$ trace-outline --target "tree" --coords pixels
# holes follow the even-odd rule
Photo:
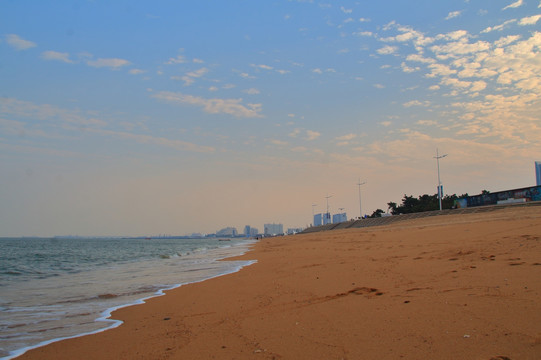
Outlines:
[[[387,204],[393,215],[438,210],[439,208],[439,200],[437,194],[433,195],[424,194],[419,196],[417,198],[404,194],[401,205],[397,206],[396,203],[390,202]],[[442,209],[452,209],[455,205],[455,200],[459,198],[454,194],[452,195],[447,195],[442,198]]]
[[[388,207],[387,211],[391,210],[391,214],[395,215],[398,214],[397,211],[397,204],[394,202],[389,202],[387,203]]]
[[[378,209],[373,212],[369,217],[371,218],[375,218],[383,216],[380,214],[386,213],[383,210],[378,208]]]

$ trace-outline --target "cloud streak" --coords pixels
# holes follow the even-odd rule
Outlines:
[[[90,129],[87,131],[101,135],[109,136],[120,139],[131,140],[143,144],[149,144],[167,147],[170,148],[181,151],[186,151],[204,153],[214,153],[215,148],[207,146],[203,146],[192,143],[174,139],[169,139],[167,138],[141,134],[137,134],[126,132],[116,131],[101,129]]]
[[[161,91],[151,96],[152,97],[165,102],[176,104],[197,106],[202,108],[204,112],[211,114],[228,114],[236,117],[253,118],[262,117],[261,113],[261,104],[242,104],[242,98],[236,99],[224,99],[214,98],[208,99],[178,92]]]
[[[95,60],[91,60],[87,61],[87,65],[92,66],[90,67],[102,68],[104,67],[109,68],[113,70],[117,70],[123,67],[131,64],[130,61],[124,59],[116,58],[99,58]]]
[[[461,11],[452,11],[454,12],[450,12],[445,19],[445,20],[449,20],[457,17],[461,15]]]
[[[523,5],[523,0],[517,0],[516,2],[512,3],[507,6],[503,8],[502,9],[502,10],[506,10],[512,8],[517,8]]]
[[[73,63],[73,62],[70,58],[69,53],[65,53],[53,51],[46,51],[41,54],[41,58],[45,60],[61,61],[62,62],[69,63]]]
[[[5,38],[6,42],[12,47],[19,51],[26,50],[37,46],[37,44],[31,41],[23,39],[23,38],[15,34],[9,34],[5,36]]]

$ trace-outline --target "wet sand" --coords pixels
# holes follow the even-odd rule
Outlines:
[[[18,359],[485,359],[541,359],[541,206],[509,208],[489,213],[443,216],[405,221],[382,227],[331,231],[261,240],[243,259],[257,259],[258,263],[232,274],[169,291],[166,296],[150,299],[146,304],[127,307],[114,312],[113,318],[125,321],[120,327],[97,334],[58,342],[28,352]]]

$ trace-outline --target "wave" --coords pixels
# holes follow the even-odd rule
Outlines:
[[[257,263],[257,260],[250,260],[248,261],[236,261],[236,265],[218,274],[205,277],[201,279],[177,284],[163,287],[154,292],[152,295],[136,300],[132,302],[111,307],[102,312],[95,322],[100,322],[105,323],[106,327],[96,330],[75,334],[70,336],[60,337],[43,341],[37,344],[10,351],[7,356],[0,358],[0,360],[8,360],[13,359],[23,354],[32,349],[38,348],[55,342],[99,333],[108,330],[113,329],[121,325],[123,321],[110,318],[113,312],[122,308],[135,305],[144,304],[149,299],[156,297],[165,295],[165,291],[174,289],[184,285],[202,282],[208,280],[225,275],[231,274],[239,271],[243,268],[251,265]]]

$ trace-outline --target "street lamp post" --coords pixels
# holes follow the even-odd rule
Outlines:
[[[325,221],[328,223],[330,221],[329,206],[329,201],[328,199],[334,196],[332,195],[327,195],[326,198],[326,204],[327,210],[325,211],[327,211],[325,215]]]
[[[362,182],[362,184],[359,177],[359,181],[357,185],[358,185],[359,189],[359,199],[360,213],[360,217],[358,218],[362,219],[362,210],[361,193],[361,186],[365,184],[366,184],[366,182]]]
[[[440,174],[439,159],[443,158],[447,156],[447,154],[441,155],[440,157],[438,149],[436,149],[436,156],[434,157],[437,161],[438,182],[438,189],[439,209],[441,212],[442,208],[442,186],[440,178]]]

